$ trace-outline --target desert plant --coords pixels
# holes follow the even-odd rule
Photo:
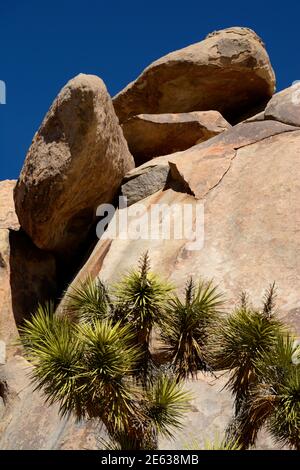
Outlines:
[[[108,290],[105,284],[100,279],[92,279],[89,275],[83,282],[79,282],[77,286],[72,287],[69,292],[66,293],[67,302],[64,308],[64,313],[74,320],[91,323],[95,320],[105,318],[110,316],[112,306]]]
[[[26,320],[21,330],[21,340],[26,356],[34,366],[31,373],[36,389],[42,389],[49,403],[59,403],[61,415],[67,415],[74,412],[78,419],[87,418],[97,418],[103,422],[115,447],[123,449],[147,449],[156,448],[159,433],[171,436],[174,429],[180,427],[183,415],[188,407],[189,396],[174,377],[154,367],[150,374],[147,367],[144,368],[143,381],[139,379],[140,366],[145,362],[145,349],[148,351],[152,327],[162,321],[164,301],[170,289],[168,285],[160,282],[150,271],[148,255],[144,255],[139,270],[130,274],[119,284],[112,301],[106,287],[100,281],[88,279],[70,292],[63,316],[55,316],[53,303],[39,307],[36,314],[30,320]]]
[[[262,309],[258,310],[250,306],[247,297],[243,294],[240,306],[227,318],[223,319],[221,323],[214,328],[210,352],[212,362],[215,368],[222,369],[229,369],[230,375],[227,385],[235,397],[235,414],[227,429],[227,439],[234,439],[244,450],[254,445],[259,431],[269,418],[271,412],[274,421],[275,398],[273,391],[275,386],[274,377],[266,382],[265,377],[282,369],[277,365],[283,362],[283,357],[278,357],[278,348],[285,340],[287,333],[287,329],[283,323],[276,318],[275,303],[275,287],[273,283],[266,292]],[[292,378],[295,374],[290,367],[286,367],[286,377]],[[280,387],[284,387],[282,380],[278,375],[276,384]],[[286,354],[286,365],[292,361],[291,354]]]
[[[151,363],[151,355],[149,349],[152,331],[154,327],[163,324],[167,302],[172,286],[165,281],[161,280],[157,275],[151,272],[150,261],[148,253],[145,253],[140,259],[138,269],[131,271],[121,279],[114,289],[114,319],[119,320],[123,323],[129,323],[134,329],[136,333],[136,343],[140,346],[143,353],[140,363],[139,371],[146,376]]]
[[[297,351],[297,346],[292,336],[288,334],[279,336],[274,349],[262,352],[256,362],[256,369],[259,375],[259,383],[251,389],[250,400],[250,406],[249,413],[252,420],[257,421],[266,422],[268,428],[271,434],[278,443],[288,446],[293,449],[300,450],[300,366],[299,362],[292,359]]]
[[[212,439],[205,439],[204,444],[205,445],[201,445],[196,439],[184,447],[188,450],[211,450],[232,451],[241,450],[240,446],[237,442],[233,440],[229,440],[224,437],[220,439],[218,435],[214,435],[216,436]]]
[[[241,303],[233,313],[226,317],[224,317],[214,325],[210,333],[209,348],[209,358],[214,369],[221,370],[230,370],[230,376],[227,385],[235,397],[235,405],[236,415],[238,414],[244,400],[248,396],[249,387],[256,382],[257,378],[256,360],[262,352],[272,350],[276,342],[278,337],[285,329],[284,325],[276,318],[276,314],[274,308],[274,295],[275,297],[274,284],[268,290],[265,297],[262,310],[258,310],[250,306],[245,295],[242,295]]]
[[[179,380],[186,379],[190,376],[195,376],[198,370],[206,371],[211,370],[205,356],[205,348],[207,340],[209,326],[217,319],[223,304],[223,300],[222,296],[211,282],[201,282],[196,286],[192,278],[186,284],[183,300],[176,295],[171,298],[167,307],[164,321],[161,325],[161,336],[165,344],[165,350],[169,356]]]

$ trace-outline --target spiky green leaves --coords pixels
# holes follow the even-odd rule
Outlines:
[[[77,418],[99,418],[104,422],[111,438],[122,448],[148,449],[157,447],[157,434],[161,432],[170,436],[175,427],[179,427],[184,412],[187,408],[188,396],[174,380],[162,374],[155,380],[143,382],[143,385],[135,380],[136,369],[143,354],[140,347],[136,342],[136,329],[129,323],[116,322],[106,316],[83,322],[75,323],[64,317],[55,316],[53,305],[49,305],[44,308],[39,307],[37,314],[31,320],[27,320],[21,330],[21,340],[27,356],[35,365],[31,372],[32,378],[38,389],[42,389],[50,403],[58,403],[62,416],[74,412]]]
[[[142,348],[143,354],[140,364],[138,377],[145,381],[147,376],[151,371],[152,365],[152,358],[149,349],[151,338],[151,334],[155,326],[163,324],[168,297],[169,293],[172,288],[167,282],[163,281],[157,276],[150,271],[150,264],[148,252],[140,258],[138,270],[133,270],[128,274],[115,286],[114,295],[114,319],[119,320],[124,323],[129,323],[134,329],[136,333],[135,342]]]
[[[247,305],[243,305],[227,317],[223,319],[214,326],[209,344],[209,356],[214,369],[222,370],[227,369],[231,370],[231,374],[228,385],[231,390],[239,400],[247,393],[250,384],[255,381],[256,373],[256,367],[255,362],[261,352],[271,350],[274,346],[280,333],[284,330],[282,323],[272,316],[264,314],[264,311],[259,311],[252,308]]]
[[[148,335],[155,324],[159,324],[163,321],[164,309],[168,298],[168,294],[172,288],[167,282],[163,281],[156,275],[150,271],[150,262],[148,252],[140,258],[138,270],[133,270],[122,279],[115,289],[115,294],[117,306],[121,309],[124,321],[130,322],[138,331],[143,331]]]
[[[186,285],[184,298],[182,299],[175,295],[170,301],[166,309],[165,321],[161,324],[162,338],[165,343],[165,349],[168,353],[174,366],[178,378],[186,379],[190,375],[195,376],[198,370],[208,370],[209,367],[205,357],[205,349],[208,333],[209,326],[216,320],[221,310],[223,302],[222,296],[211,282],[206,283],[202,282],[196,287],[191,279]]]
[[[72,318],[81,322],[90,323],[96,320],[101,320],[107,317],[110,312],[110,300],[107,287],[98,279],[93,279],[89,276],[84,282],[80,282],[78,286],[72,287],[71,291],[67,295],[67,304],[64,311]]]
[[[21,332],[21,340],[29,358],[33,361],[35,367],[32,371],[32,377],[38,388],[43,390],[51,403],[59,402],[62,415],[76,411],[77,418],[102,416],[107,424],[112,428],[123,426],[127,415],[136,414],[135,393],[132,386],[125,377],[133,373],[140,354],[137,348],[132,345],[133,334],[129,326],[122,326],[118,323],[114,324],[109,320],[100,321],[96,320],[91,324],[82,324],[77,325],[64,318],[55,317],[47,308],[44,312],[40,306],[37,316],[26,322]]]
[[[189,407],[189,401],[191,398],[190,394],[183,390],[182,384],[178,384],[175,378],[164,374],[160,374],[147,390],[147,404],[148,414],[158,431],[159,432],[167,437],[172,437],[173,428],[181,428],[183,418]]]
[[[48,304],[45,308],[39,306],[37,313],[31,320],[26,320],[23,327],[20,329],[21,335],[21,341],[25,350],[25,356],[34,364],[31,375],[37,389],[43,389],[49,403],[59,402],[62,415],[66,414],[76,409],[79,415],[81,414],[81,400],[77,392],[79,384],[78,378],[82,370],[82,364],[83,348],[75,334],[75,326],[70,323],[67,318],[59,318],[54,316],[53,305]]]
[[[262,310],[253,309],[248,303],[244,294],[240,306],[229,317],[225,318],[213,328],[210,344],[210,353],[211,361],[216,369],[230,369],[230,377],[227,385],[233,393],[235,398],[235,415],[227,430],[227,438],[236,440],[243,450],[254,445],[260,428],[266,424],[276,440],[293,448],[300,448],[300,422],[299,365],[295,359],[296,344],[290,337],[285,326],[275,317],[275,290],[273,284],[266,293]]]
[[[294,339],[289,335],[283,335],[279,337],[273,350],[263,352],[257,360],[256,366],[259,376],[259,382],[257,386],[253,388],[251,398],[251,410],[252,414],[263,411],[269,430],[276,440],[282,444],[287,445],[295,449],[300,450],[300,365],[294,363],[293,358],[296,347]]]

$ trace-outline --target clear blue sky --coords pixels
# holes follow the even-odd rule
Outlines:
[[[99,75],[105,82],[112,96],[135,78],[152,61],[169,52],[199,41],[210,31],[231,26],[247,26],[255,30],[265,40],[277,78],[277,89],[287,88],[294,80],[300,79],[299,38],[299,26],[300,10],[299,1],[280,2],[259,0],[239,1],[221,0],[123,0],[70,0],[0,0],[0,80],[5,80],[7,87],[7,105],[0,105],[0,179],[17,178],[25,156],[33,136],[54,98],[65,83],[80,72]]]

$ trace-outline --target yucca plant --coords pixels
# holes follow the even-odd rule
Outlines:
[[[71,288],[70,292],[67,293],[67,302],[64,309],[64,314],[75,320],[90,323],[97,319],[101,320],[110,316],[111,314],[112,305],[107,286],[99,279],[93,279],[89,276],[82,282],[81,282],[76,286]]]
[[[66,318],[59,318],[46,308],[39,307],[38,313],[30,320],[26,320],[24,325],[21,329],[21,339],[26,355],[35,367],[32,372],[32,377],[37,389],[43,389],[50,403],[58,402],[60,406],[60,411],[62,415],[74,412],[78,418],[97,417],[101,414],[104,422],[111,429],[121,428],[127,416],[131,413],[135,415],[137,411],[135,404],[135,390],[127,379],[133,373],[140,356],[138,349],[132,345],[133,333],[128,325],[112,324],[111,320],[100,321],[96,320],[91,324],[83,324],[77,325]]]
[[[53,304],[48,304],[44,308],[40,306],[35,316],[25,322],[21,330],[21,340],[26,356],[34,365],[31,375],[36,388],[43,390],[49,404],[58,403],[61,415],[75,414],[78,419],[87,418],[97,418],[103,422],[114,445],[123,449],[149,449],[157,447],[157,438],[159,433],[172,435],[172,429],[180,426],[183,412],[187,409],[189,397],[173,377],[164,375],[142,382],[136,380],[137,370],[144,352],[136,340],[136,330],[129,322],[117,321],[113,317],[114,309],[103,310],[101,300],[98,315],[90,300],[94,299],[97,304],[99,299],[92,285],[84,284],[81,289],[85,291],[88,286],[87,308],[81,298],[80,288],[75,292],[79,301],[78,313],[74,305],[74,295],[72,299],[72,308],[78,321],[74,322],[68,317],[59,317],[54,314]]]
[[[300,450],[300,366],[299,362],[294,360],[295,354],[299,354],[298,348],[292,336],[288,334],[279,336],[274,349],[262,352],[255,365],[259,375],[259,383],[251,390],[250,401],[250,408],[249,413],[252,420],[260,419],[262,421],[267,423],[267,427],[277,443],[288,446],[293,449]]]
[[[230,451],[234,451],[241,450],[240,446],[237,442],[233,440],[229,440],[225,438],[220,439],[218,435],[215,435],[214,439],[205,439],[204,444],[205,445],[201,445],[196,439],[184,447],[188,450],[199,450]]]
[[[163,324],[164,320],[166,306],[172,286],[167,282],[162,280],[155,274],[151,272],[150,260],[147,252],[140,258],[138,269],[130,271],[114,288],[114,316],[115,320],[119,320],[123,323],[129,323],[134,329],[136,333],[136,343],[141,347],[143,354],[139,369],[144,376],[148,374],[149,365],[151,365],[151,355],[149,349],[152,331],[154,327]]]
[[[196,286],[192,278],[186,284],[183,300],[176,295],[171,298],[167,307],[164,321],[161,325],[161,336],[165,344],[165,350],[169,356],[179,381],[180,379],[186,379],[190,376],[196,376],[198,370],[206,371],[211,370],[205,356],[205,351],[208,334],[208,328],[218,317],[221,311],[223,303],[223,298],[214,285],[210,282],[201,282]]]
[[[267,290],[262,310],[255,309],[249,304],[245,295],[242,295],[240,306],[234,312],[228,316],[223,318],[214,325],[210,333],[209,348],[209,358],[214,369],[219,370],[230,370],[230,376],[227,387],[234,393],[236,413],[238,413],[240,407],[248,393],[249,387],[257,381],[256,361],[260,354],[265,351],[270,351],[276,343],[278,336],[285,331],[285,327],[276,317],[274,299],[275,295],[274,284]]]
[[[255,309],[250,305],[245,294],[242,295],[240,306],[230,315],[214,326],[211,332],[209,354],[210,359],[214,368],[220,370],[229,370],[230,374],[227,386],[233,394],[235,401],[235,414],[227,430],[227,438],[230,440],[235,439],[243,450],[254,445],[259,431],[265,420],[263,415],[253,414],[250,407],[252,390],[259,383],[260,372],[257,366],[257,360],[263,354],[272,354],[279,338],[287,331],[284,325],[276,318],[275,305],[275,286],[273,283],[267,291],[264,298],[262,310]]]
[[[188,400],[191,399],[191,395],[183,390],[183,383],[178,384],[176,378],[172,375],[159,372],[146,391],[146,395],[147,399],[145,403],[146,411],[147,414],[150,418],[155,432],[163,435],[168,438],[172,438],[173,434],[173,429],[177,429],[181,428],[183,418],[189,407]]]
[[[115,450],[120,450],[124,449],[131,450],[137,449],[152,450],[157,448],[159,433],[168,438],[172,438],[174,429],[181,429],[184,415],[189,409],[189,403],[190,395],[182,389],[182,384],[178,385],[177,381],[172,376],[159,373],[157,377],[150,382],[143,399],[140,404],[144,418],[132,421],[136,432],[135,436],[125,431],[119,431],[108,441],[104,440],[100,440],[101,445],[106,449]]]

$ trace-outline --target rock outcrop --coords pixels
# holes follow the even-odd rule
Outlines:
[[[135,165],[114,112],[113,105],[102,80],[95,76],[81,74],[67,83],[54,102],[35,136],[26,158],[15,192],[16,209],[21,226],[39,248],[69,256],[73,255],[86,237],[96,217],[96,208],[100,203],[112,202],[124,175]]]
[[[134,157],[136,164],[141,164],[155,157],[173,153],[179,151],[185,150],[195,145],[223,132],[231,127],[229,123],[217,111],[208,111],[204,112],[198,112],[171,114],[142,114],[131,118],[124,122],[122,126],[123,132],[128,144],[130,151]]]
[[[299,334],[300,330],[300,301],[299,297],[300,281],[300,233],[298,229],[299,222],[300,176],[300,128],[272,120],[260,116],[259,120],[242,123],[224,133],[186,151],[154,159],[155,165],[165,165],[169,161],[171,181],[181,183],[181,188],[185,186],[187,190],[176,191],[163,183],[162,189],[138,202],[139,208],[134,216],[134,204],[129,222],[143,227],[150,218],[153,205],[159,204],[163,207],[177,207],[176,211],[169,214],[171,231],[180,224],[178,208],[188,205],[193,208],[192,226],[195,221],[196,207],[204,206],[204,241],[200,232],[200,249],[190,249],[190,241],[185,238],[157,239],[146,238],[144,230],[138,239],[106,239],[100,240],[89,260],[78,274],[73,285],[90,275],[111,282],[115,281],[132,266],[136,265],[138,257],[148,249],[153,270],[162,274],[181,290],[188,277],[213,279],[226,294],[228,309],[233,308],[242,291],[246,290],[255,306],[260,306],[264,290],[275,280],[278,290],[277,306],[282,318]],[[184,448],[187,444],[188,430],[196,429],[201,441],[207,433],[221,433],[225,423],[221,417],[214,416],[214,426],[208,430],[209,411],[199,403],[188,415],[185,431],[177,435],[174,445],[161,441],[161,448]],[[261,433],[257,444],[258,448],[275,448],[267,433]],[[196,396],[205,396],[203,381],[200,377],[200,381],[190,383]],[[216,410],[225,397],[214,400],[214,392],[211,388],[211,405]],[[224,420],[228,419],[231,404],[229,399],[222,412]],[[148,162],[134,173],[152,171],[154,167]],[[142,215],[140,209],[142,202],[144,209]],[[203,418],[203,413],[208,414],[208,418]]]
[[[255,109],[262,109],[275,91],[275,76],[267,53],[261,40],[252,30],[245,28],[230,28],[210,34],[205,40],[169,54],[150,64],[135,81],[130,84],[114,98],[114,107],[121,123],[138,114],[179,113],[213,110],[219,111],[229,123],[236,123],[240,119],[255,113]]]
[[[114,237],[112,227],[120,214],[124,217],[126,208],[118,209],[104,234],[71,284],[70,289],[89,276],[112,283],[136,263],[141,254],[148,250],[153,269],[173,283],[180,292],[189,277],[211,279],[226,293],[228,310],[234,307],[242,291],[247,291],[254,305],[259,307],[265,290],[275,280],[278,289],[277,306],[280,316],[300,334],[300,210],[300,86],[296,85],[273,96],[275,79],[264,45],[254,32],[245,28],[232,28],[214,33],[201,42],[170,54],[150,65],[135,82],[131,84],[114,99],[114,106],[132,151],[138,162],[162,154],[136,168],[104,85],[97,77],[80,75],[68,83],[53,104],[31,146],[15,191],[15,199],[22,230],[15,212],[12,195],[16,182],[0,182],[0,364],[0,449],[96,449],[105,432],[93,422],[75,423],[73,419],[59,419],[57,406],[46,407],[42,393],[34,391],[27,374],[31,367],[14,345],[18,324],[39,302],[55,291],[55,259],[48,251],[67,256],[79,248],[95,220],[96,207],[102,202],[108,203],[118,194],[126,195],[130,208],[128,215],[129,237]],[[202,447],[206,439],[222,436],[232,414],[232,396],[223,388],[226,378],[223,374],[216,381],[199,373],[198,379],[187,383],[195,396],[183,429],[176,434],[174,443],[161,438],[160,449]],[[175,125],[191,125],[190,116],[223,116],[233,124],[243,116],[248,118],[231,127],[221,117],[221,133],[206,123],[205,128],[217,136],[196,137],[190,132],[186,141],[173,131],[169,113],[175,113]],[[257,444],[258,449],[276,448],[267,432],[261,432]],[[159,354],[160,343],[157,337],[152,346]],[[64,315],[64,298],[56,314]],[[161,210],[157,217],[153,217],[153,208]],[[162,125],[165,132],[151,130]],[[181,113],[191,113],[185,122]]]
[[[169,205],[204,204],[205,237],[202,249],[193,251],[187,250],[187,240],[142,240],[112,240],[108,251],[98,267],[98,275],[105,280],[113,280],[135,263],[141,253],[148,249],[155,270],[159,271],[181,288],[188,276],[213,278],[228,295],[228,301],[233,305],[242,290],[248,290],[255,304],[261,301],[263,291],[271,282],[276,281],[279,290],[278,301],[281,312],[296,327],[300,328],[299,320],[300,308],[298,292],[300,287],[300,235],[297,227],[299,223],[300,173],[300,128],[273,121],[266,120],[239,124],[223,134],[183,152],[161,158],[164,163],[169,160],[171,179],[187,186],[187,194],[166,188],[164,184],[160,190],[138,203],[144,203],[146,213],[151,210],[151,204],[165,204]],[[85,277],[97,262],[107,240],[100,240],[91,257],[77,279]],[[173,224],[177,223],[175,214]]]

